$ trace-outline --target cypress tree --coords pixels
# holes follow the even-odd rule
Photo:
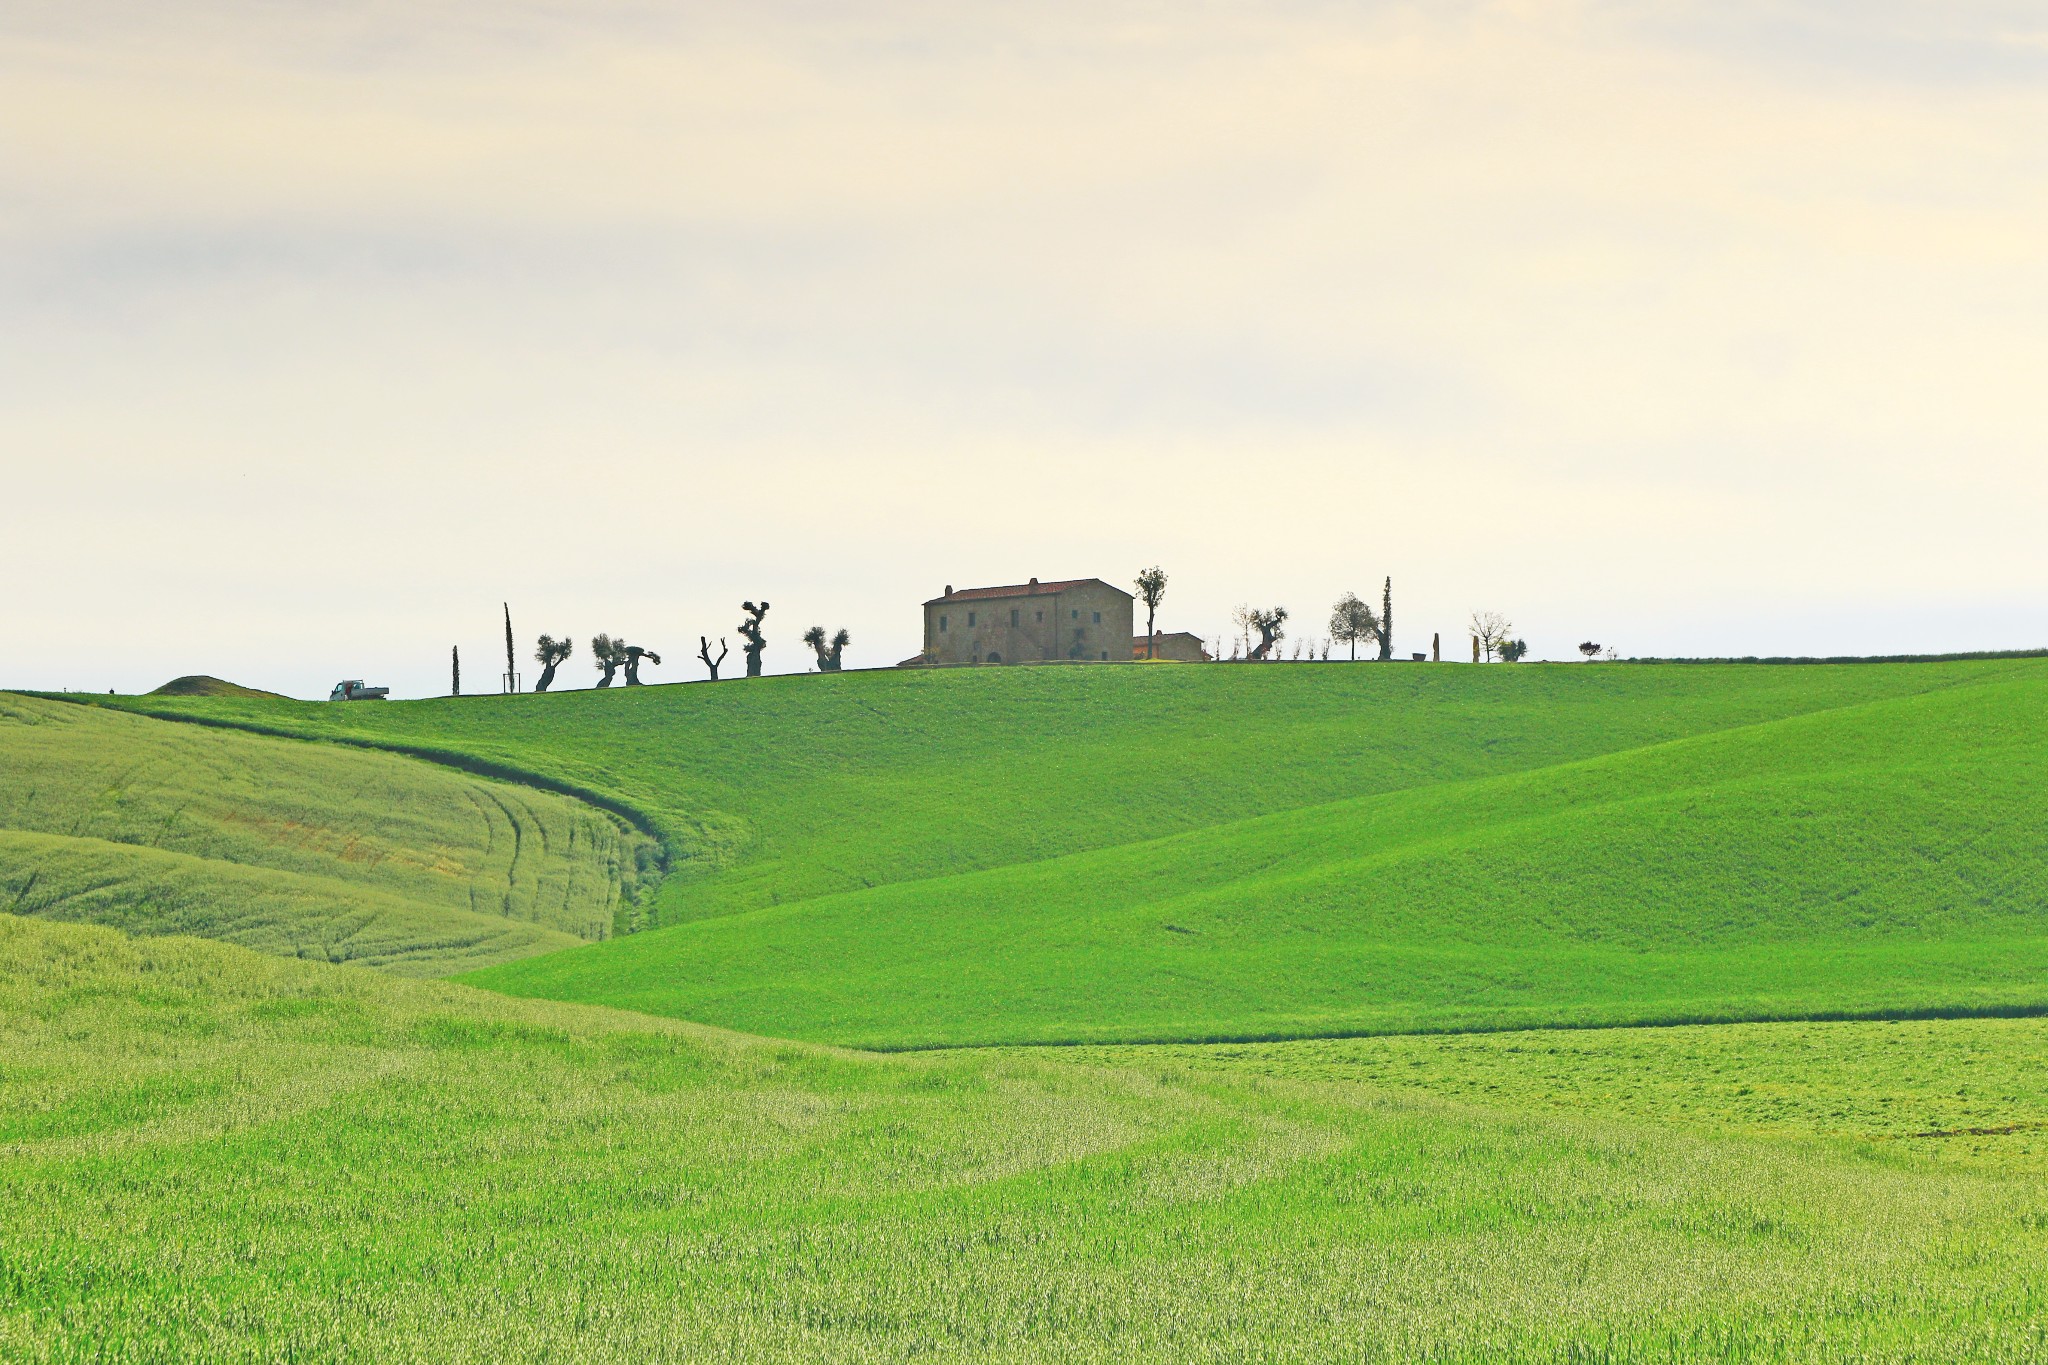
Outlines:
[[[509,616],[509,602],[504,607],[506,659],[507,663],[505,684],[508,692],[517,690],[514,678],[516,669],[514,644],[512,626]]]
[[[460,696],[460,675],[459,646],[451,646],[451,668],[452,672],[451,689],[451,695]]]
[[[1385,581],[1383,589],[1383,606],[1380,621],[1380,660],[1389,661],[1392,657],[1392,632],[1391,579],[1389,575]]]

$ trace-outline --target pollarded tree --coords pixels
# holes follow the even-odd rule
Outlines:
[[[1470,619],[1470,629],[1488,662],[1493,661],[1500,649],[1502,643],[1510,638],[1514,626],[1502,613],[1491,611],[1474,611]]]
[[[626,657],[624,640],[616,640],[608,634],[600,634],[593,638],[590,645],[595,667],[600,670],[602,675],[595,687],[608,688],[614,683],[618,669],[624,664]]]
[[[1602,646],[1596,642],[1588,641],[1581,643],[1577,648],[1586,661],[1590,662],[1597,658],[1601,651]]]
[[[567,639],[557,640],[546,633],[539,637],[534,659],[544,667],[535,685],[535,692],[546,692],[553,683],[558,665],[573,653],[573,643]]]
[[[816,655],[820,672],[841,672],[843,650],[850,642],[850,633],[843,627],[828,639],[823,625],[813,625],[802,637],[804,643],[812,647]]]
[[[714,682],[718,680],[720,666],[729,652],[729,648],[724,637],[721,638],[721,653],[714,658],[709,652],[708,638],[700,635],[700,650],[699,655],[709,671],[709,680]]]
[[[742,602],[743,608],[748,617],[736,627],[746,641],[743,650],[746,661],[746,676],[759,677],[762,673],[762,658],[765,647],[765,640],[762,629],[762,622],[770,607],[769,601],[764,600],[757,605],[751,601]]]
[[[1349,645],[1349,658],[1355,662],[1359,643],[1377,640],[1380,632],[1380,620],[1369,605],[1352,593],[1346,593],[1334,606],[1329,623],[1331,639]]]
[[[1155,566],[1140,573],[1135,581],[1140,597],[1147,605],[1147,659],[1153,658],[1156,639],[1156,610],[1162,600],[1167,586],[1168,577],[1161,567]]]
[[[1246,608],[1244,618],[1245,624],[1259,633],[1261,641],[1247,654],[1247,661],[1264,661],[1269,658],[1274,647],[1286,635],[1283,627],[1289,616],[1288,610],[1283,606],[1268,609]]]
[[[643,685],[639,676],[639,669],[643,659],[656,666],[661,665],[661,657],[656,653],[641,647],[621,644],[626,660],[626,682],[628,686],[638,686]]]
[[[1529,646],[1519,638],[1502,640],[1497,648],[1502,661],[1512,663],[1518,662],[1527,655]]]

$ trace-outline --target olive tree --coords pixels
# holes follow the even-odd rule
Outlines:
[[[841,672],[843,650],[850,642],[850,633],[842,627],[828,640],[825,628],[821,625],[813,625],[802,637],[804,643],[814,648],[820,672]]]
[[[626,648],[623,640],[615,640],[611,635],[602,633],[591,639],[590,645],[594,666],[603,674],[595,687],[607,688],[613,685],[619,668],[626,662]]]
[[[1250,631],[1257,631],[1260,637],[1259,643],[1251,647],[1245,657],[1247,661],[1264,661],[1269,658],[1274,647],[1286,635],[1283,627],[1289,616],[1286,607],[1258,608],[1241,605],[1233,615],[1248,640]]]
[[[558,666],[573,653],[573,643],[567,639],[558,640],[547,634],[542,634],[538,640],[534,659],[544,667],[535,685],[535,692],[547,692],[554,680]]]

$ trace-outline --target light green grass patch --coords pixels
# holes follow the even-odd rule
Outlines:
[[[1424,1093],[1508,1111],[1573,1112],[1661,1125],[1678,1124],[1783,1138],[1825,1137],[1885,1152],[2010,1172],[2048,1173],[2048,1020],[2031,1018],[1774,1023],[1312,1040],[1282,1043],[1073,1049],[1075,1061],[1118,1066],[1180,1066],[1242,1078],[1269,1076],[1375,1092]]]
[[[139,934],[184,934],[211,938],[285,956],[431,976],[580,945],[580,937],[519,919],[420,902],[361,882],[282,871],[91,839],[0,831],[0,909],[22,915],[106,925]]]
[[[2040,1352],[2048,1203],[2038,1180],[1864,1155],[1825,1143],[1672,1132],[1569,1114],[1511,1113],[1368,1085],[1215,1071],[1159,1055],[1088,1066],[1074,1052],[875,1057],[716,1032],[674,1022],[262,957],[219,944],[0,918],[0,1356],[15,1359],[1274,1361],[2023,1359]]]

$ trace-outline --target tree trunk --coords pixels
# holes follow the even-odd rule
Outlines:
[[[607,688],[612,685],[619,665],[614,661],[607,660],[603,664],[603,675],[595,686],[599,688]]]
[[[557,665],[553,663],[547,663],[544,668],[536,683],[535,691],[542,693],[547,692],[555,676]]]
[[[1147,656],[1148,660],[1155,658],[1156,638],[1156,606],[1148,602],[1148,615]]]

